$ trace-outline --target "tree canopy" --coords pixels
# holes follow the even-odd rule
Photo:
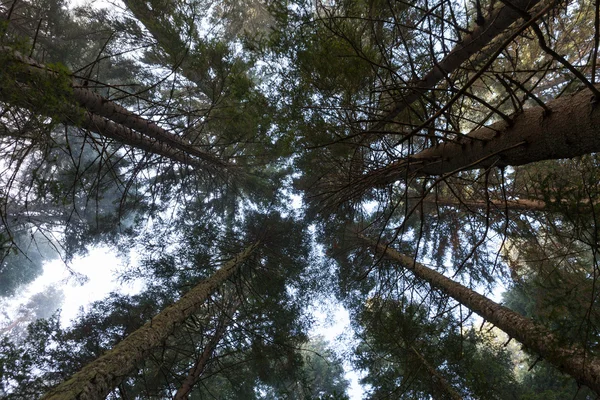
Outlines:
[[[122,271],[121,281],[143,280],[144,290],[133,295],[116,291],[82,310],[69,326],[60,323],[60,313],[50,314],[64,293],[51,287],[33,297],[0,325],[0,395],[9,399],[152,399],[349,399],[344,367],[360,371],[365,398],[591,399],[600,394],[599,313],[600,133],[600,89],[597,72],[600,25],[600,2],[539,0],[412,1],[362,0],[125,0],[110,4],[73,5],[65,0],[22,0],[0,3],[0,295],[4,305],[42,273],[44,262],[59,258],[67,270],[75,257],[100,244],[140,260]],[[333,298],[351,314],[350,350],[313,333],[314,306]]]

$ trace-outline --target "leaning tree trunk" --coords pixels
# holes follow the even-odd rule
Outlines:
[[[369,129],[372,133],[382,129],[399,114],[424,95],[427,90],[431,89],[443,79],[457,69],[472,56],[478,53],[511,25],[523,16],[516,10],[530,11],[540,0],[512,0],[510,6],[505,5],[496,9],[482,19],[469,35],[464,36],[448,55],[440,61],[424,76],[407,84],[411,91],[399,98],[394,108],[386,114],[384,118]]]
[[[475,130],[455,141],[447,142],[427,149],[382,168],[370,172],[362,176],[355,184],[362,187],[386,185],[416,175],[424,176],[429,175],[437,176],[473,169],[522,165],[544,160],[570,158],[600,151],[600,108],[593,99],[593,93],[588,89],[584,89],[575,94],[563,96],[548,103],[545,108],[534,107],[513,116],[511,126],[505,120]]]
[[[66,122],[83,128],[107,138],[113,139],[119,142],[150,153],[170,159],[170,160],[201,169],[215,169],[213,164],[208,164],[190,155],[188,152],[174,148],[167,143],[145,137],[141,134],[129,128],[89,112],[85,111],[83,115],[67,121]]]
[[[411,345],[410,348],[425,369],[430,377],[432,382],[435,389],[438,393],[440,397],[438,398],[444,398],[450,400],[463,400],[462,396],[458,393],[440,373],[435,369],[415,347]]]
[[[78,86],[74,80],[68,83],[70,87],[60,88],[54,87],[55,83],[64,84],[65,80],[64,71],[60,73],[44,65],[5,46],[0,48],[0,61],[4,62],[9,72],[15,75],[14,79],[17,84],[14,88],[8,88],[0,87],[0,98],[7,103],[15,103],[19,106],[27,108],[27,101],[20,102],[13,92],[18,88],[24,93],[36,96],[35,90],[36,86],[49,87],[61,94],[55,101],[60,102],[63,109],[67,111],[66,122],[84,127],[101,135],[120,140],[130,145],[182,162],[187,158],[189,164],[202,164],[222,169],[230,168],[229,164],[214,155],[199,149],[181,137],[167,131],[155,123],[140,116],[84,87]],[[198,158],[195,162],[191,157]]]
[[[465,200],[457,198],[451,198],[431,196],[427,196],[422,200],[425,204],[437,206],[452,206],[458,208],[464,207],[465,208],[485,209],[488,207],[503,211],[506,209],[510,210],[529,211],[548,211],[548,206],[545,201],[537,199],[527,199],[487,200]],[[420,199],[415,200],[420,201]]]
[[[561,345],[557,337],[546,328],[515,312],[494,302],[486,297],[458,283],[402,254],[383,244],[359,235],[359,239],[368,246],[375,249],[389,259],[398,262],[402,267],[411,271],[419,278],[429,282],[432,287],[445,293],[470,309],[505,332],[511,337],[516,339],[555,366],[561,371],[572,376],[578,383],[586,385],[600,395],[600,360],[585,353],[583,349],[575,345],[567,346]]]
[[[129,374],[134,370],[137,364],[141,361],[154,349],[161,347],[165,341],[174,331],[178,325],[182,323],[202,306],[212,293],[237,272],[242,264],[258,246],[258,242],[247,247],[224,265],[210,277],[200,283],[183,296],[176,302],[162,311],[143,326],[131,334],[104,355],[87,365],[69,379],[47,393],[42,399],[47,400],[68,400],[73,399],[82,400],[103,399]]]
[[[186,400],[189,398],[189,394],[206,369],[206,367],[211,358],[216,347],[223,337],[231,321],[229,314],[233,315],[241,302],[237,301],[230,307],[228,312],[224,312],[211,339],[206,345],[202,353],[189,371],[188,374],[180,386],[173,398],[175,400]]]
[[[589,212],[599,203],[583,199],[576,203],[569,203],[569,199],[553,199],[549,204],[545,200],[524,198],[520,199],[509,199],[503,200],[499,199],[481,200],[466,200],[455,198],[428,196],[421,200],[426,204],[436,206],[452,206],[457,208],[478,209],[484,209],[489,208],[501,211],[510,210],[540,212],[557,212],[566,207],[577,207],[578,212]],[[417,197],[416,201],[422,201]]]

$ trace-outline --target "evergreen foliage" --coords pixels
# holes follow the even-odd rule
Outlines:
[[[599,371],[598,337],[600,177],[596,152],[600,152],[597,74],[600,10],[591,2],[495,1],[449,2],[361,0],[237,1],[124,0],[113,7],[75,6],[64,0],[23,0],[0,3],[0,296],[6,305],[43,271],[43,263],[59,257],[66,265],[95,246],[105,245],[125,256],[134,251],[140,260],[120,273],[122,282],[143,280],[144,290],[132,296],[118,291],[82,310],[71,324],[61,324],[60,313],[47,315],[63,295],[56,287],[37,294],[0,328],[0,395],[8,399],[56,398],[297,399],[347,399],[350,395],[343,370],[351,363],[361,372],[366,398],[535,399],[594,398],[600,379],[577,371]],[[469,298],[453,298],[445,284],[495,297],[505,288],[504,304],[550,336],[522,350],[472,314],[495,320]],[[311,333],[314,305],[332,297],[350,312],[352,348],[345,351]],[[149,349],[133,348],[124,358],[138,360],[125,372],[86,375],[100,356],[146,331]],[[532,348],[585,360],[574,373],[559,357],[546,364]],[[204,286],[208,288],[179,317],[164,317]],[[445,283],[414,273],[417,266],[450,279]],[[536,333],[521,325],[512,327],[524,343]],[[152,323],[163,320],[161,339],[152,338]],[[577,383],[558,370],[582,377]]]

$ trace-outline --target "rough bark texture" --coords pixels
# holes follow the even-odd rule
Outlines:
[[[119,125],[120,127],[111,126],[107,129],[112,132],[119,131],[121,136],[128,137],[136,136],[135,132],[139,133],[136,139],[136,143],[140,143],[139,139],[144,139],[150,143],[162,142],[160,147],[168,146],[172,148],[167,154],[173,154],[178,150],[203,161],[207,164],[222,168],[229,168],[228,164],[214,155],[198,149],[182,138],[163,129],[155,123],[140,116],[86,88],[78,87],[73,81],[72,96],[73,109],[69,118],[72,123],[77,123],[100,134],[105,132],[101,127],[109,126],[111,121]],[[50,80],[57,77],[57,73],[32,59],[12,50],[8,47],[1,47],[0,51],[5,59],[20,63],[24,66],[24,72],[15,78],[27,85],[35,78],[46,79]],[[76,109],[77,104],[89,113],[83,113]],[[109,121],[103,122],[96,116],[104,117]],[[153,145],[146,145],[146,151],[150,148],[157,148]],[[134,133],[125,133],[125,128]],[[114,139],[118,139],[117,135],[113,135]],[[132,140],[128,144],[134,145]],[[169,155],[158,153],[170,157]]]
[[[402,267],[412,271],[414,275],[430,283],[432,287],[445,293],[493,324],[554,365],[562,372],[569,374],[579,383],[584,384],[600,395],[600,361],[584,352],[581,348],[574,346],[565,347],[560,345],[558,339],[546,328],[537,324],[515,312],[492,301],[486,297],[458,283],[402,254],[384,245],[359,234],[360,239],[367,245],[384,254],[386,258],[399,263]]]
[[[211,154],[198,149],[180,137],[165,130],[155,123],[133,113],[121,106],[104,98],[91,90],[75,87],[73,89],[73,96],[80,106],[84,108],[91,113],[101,116],[123,126],[143,134],[149,137],[169,145],[176,149],[184,151],[189,154],[219,167],[227,167],[226,163],[217,157]]]
[[[238,271],[241,264],[249,257],[260,243],[255,243],[245,249],[224,265],[209,278],[200,283],[183,296],[176,302],[159,313],[150,321],[127,337],[104,355],[89,364],[70,378],[46,394],[42,399],[47,400],[68,400],[73,399],[82,400],[103,399],[136,367],[137,363],[144,359],[150,351],[163,345],[165,341],[173,332],[178,325],[182,323],[200,307],[217,288]]]
[[[552,199],[550,205],[543,200],[537,199],[529,199],[525,198],[521,199],[502,200],[498,199],[490,199],[489,203],[483,200],[464,200],[456,198],[437,198],[434,196],[428,196],[422,202],[434,206],[438,205],[445,206],[453,206],[458,208],[477,209],[486,209],[489,205],[490,209],[502,212],[506,210],[545,212],[560,212],[562,209],[576,207],[577,212],[591,212],[593,207],[599,204],[598,202],[590,203],[587,199],[582,199],[577,203],[572,203],[567,199]]]
[[[181,150],[176,149],[166,143],[146,137],[135,131],[122,125],[117,124],[107,119],[88,112],[85,112],[79,121],[74,122],[73,124],[105,137],[113,139],[117,141],[148,152],[154,154],[168,158],[174,161],[179,162],[194,167],[202,168],[215,167],[210,163],[208,164],[198,159],[191,156],[186,152]]]
[[[531,211],[545,211],[547,207],[546,203],[542,200],[534,199],[529,199],[499,200],[489,200],[489,203],[484,200],[462,200],[455,198],[450,199],[446,198],[437,198],[433,197],[426,197],[423,203],[427,203],[435,205],[449,206],[485,209],[489,204],[491,208],[500,210],[502,211],[506,209],[512,210]]]
[[[413,175],[441,175],[466,170],[494,167],[516,166],[544,160],[570,158],[600,151],[600,107],[594,102],[592,92],[586,88],[576,93],[548,102],[549,115],[542,107],[534,107],[512,117],[512,126],[503,121],[475,130],[454,142],[447,142],[428,149],[369,173],[361,178],[372,184],[386,185]]]
[[[450,53],[434,66],[432,70],[419,80],[407,83],[412,90],[403,97],[391,111],[386,115],[384,119],[373,126],[369,131],[379,131],[390,121],[417,100],[428,90],[432,88],[446,76],[454,71],[473,55],[479,52],[496,37],[508,28],[511,24],[520,19],[521,15],[514,8],[528,11],[537,4],[540,0],[511,0],[512,7],[503,6],[495,10],[483,20],[483,24],[475,27],[471,34],[465,36],[453,49]]]

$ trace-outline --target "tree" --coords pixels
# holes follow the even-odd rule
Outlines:
[[[543,107],[538,107],[526,110],[508,122],[503,121],[475,130],[462,137],[456,142],[445,143],[412,155],[405,160],[387,166],[383,169],[370,172],[368,176],[373,176],[374,184],[392,183],[407,174],[442,175],[455,173],[462,170],[523,165],[543,160],[571,158],[597,152],[598,148],[594,127],[596,123],[594,115],[595,107],[590,98],[594,99],[595,93],[588,90],[583,90],[579,93],[549,102]],[[569,120],[564,119],[569,114]]]
[[[311,392],[321,395],[345,388],[339,379],[340,367],[328,375],[327,371],[337,363],[330,355],[309,354],[315,357],[325,357],[323,365],[306,361],[309,365],[318,365],[324,374],[317,379],[309,369],[299,368],[304,362],[300,352],[306,339],[297,320],[300,299],[278,294],[296,286],[297,293],[303,289],[294,281],[293,272],[299,270],[306,246],[302,244],[303,230],[294,228],[292,221],[279,221],[272,236],[266,235],[260,226],[256,228],[263,242],[234,280],[224,285],[183,324],[178,325],[171,336],[136,365],[140,368],[128,375],[113,393],[123,396],[155,395],[159,396],[174,395],[188,380],[190,370],[196,370],[199,361],[204,362],[204,369],[193,380],[191,396],[205,396],[254,398],[260,381],[260,388],[276,397],[287,395]],[[114,294],[110,300],[97,305],[70,329],[51,328],[41,345],[36,345],[34,331],[22,347],[30,355],[33,366],[13,367],[6,375],[22,381],[14,395],[35,397],[35,393],[58,382],[86,363],[102,354],[149,319],[155,311],[176,300],[177,292],[183,292],[196,276],[210,273],[192,266],[198,261],[212,258],[210,245],[206,246],[214,232],[188,231],[179,228],[186,238],[204,244],[205,248],[190,246],[177,237],[180,250],[163,253],[164,260],[148,258],[148,272],[154,276],[151,287],[144,295],[130,298]],[[35,370],[36,360],[49,360],[49,365],[38,365],[38,371],[46,371],[39,377]],[[219,239],[220,247],[224,249],[233,244]],[[282,242],[282,231],[287,232],[288,244]],[[261,225],[265,218],[250,218]],[[69,349],[81,349],[75,357]],[[170,374],[163,374],[166,367]],[[212,357],[204,356],[211,351]],[[13,349],[6,354],[18,352]],[[325,352],[321,346],[319,352]]]
[[[470,398],[496,398],[501,399],[518,398],[520,388],[512,373],[513,364],[507,351],[500,346],[494,346],[485,333],[472,328],[461,331],[465,327],[450,313],[429,322],[427,308],[419,303],[411,303],[406,297],[399,299],[370,299],[357,320],[361,327],[359,343],[356,349],[358,362],[368,373],[363,381],[371,386],[370,395],[374,398],[396,397],[405,398],[427,398],[432,395],[441,398],[455,399]]]
[[[81,361],[67,363],[70,374],[114,344],[114,337],[138,328],[123,322],[118,307],[139,311],[143,303],[157,314],[166,303],[177,301],[161,285],[179,294],[208,276],[193,270],[195,265],[216,265],[215,259],[233,257],[246,237],[261,238],[255,261],[258,270],[231,287],[225,285],[211,297],[215,307],[198,308],[178,330],[172,325],[153,350],[137,354],[125,373],[105,372],[125,379],[110,396],[135,397],[212,393],[221,396],[329,395],[308,390],[304,358],[296,349],[306,340],[302,311],[324,280],[352,314],[355,327],[374,348],[362,351],[366,359],[387,360],[375,368],[363,363],[378,394],[401,390],[411,396],[478,396],[486,390],[476,372],[452,357],[461,342],[473,365],[486,350],[501,354],[474,333],[472,310],[596,392],[600,390],[596,359],[598,248],[597,136],[597,61],[600,26],[597,7],[587,3],[559,4],[543,1],[505,3],[477,1],[473,4],[355,0],[332,2],[225,2],[125,1],[126,13],[68,11],[60,1],[34,0],[3,6],[2,55],[8,68],[0,81],[2,150],[10,161],[3,181],[11,188],[2,195],[7,254],[35,229],[47,233],[54,222],[56,234],[48,243],[74,253],[103,238],[119,246],[137,249],[147,256],[144,266],[127,272],[126,278],[144,277],[150,283],[141,301],[117,297],[101,305],[70,333],[82,344]],[[546,327],[495,303],[473,289],[490,294],[499,283],[528,280],[533,265],[532,282],[545,283],[551,302],[540,301],[541,315],[560,315],[565,306],[574,319],[550,318]],[[53,386],[61,374],[17,357],[16,348],[7,343],[7,369],[14,377],[27,368],[42,371],[38,381]],[[378,336],[372,326],[388,327],[406,320],[406,336],[394,347],[389,345],[391,334]],[[52,40],[60,25],[80,39],[72,59],[66,47]],[[440,331],[440,352],[435,352],[413,337]],[[67,343],[51,320],[33,340],[56,336],[56,343]],[[48,156],[61,150],[87,162],[64,164]],[[528,287],[514,309],[538,300],[539,292]],[[99,325],[92,340],[83,340],[87,322]],[[563,289],[581,290],[585,301],[571,301]],[[300,211],[291,207],[290,193],[304,196]],[[88,28],[108,31],[101,39],[89,39]],[[355,240],[354,227],[369,233],[372,238]],[[312,232],[313,256],[306,255],[307,233]],[[381,313],[370,312],[367,304],[381,301]],[[508,360],[497,368],[509,381]],[[267,228],[278,239],[265,243]],[[564,328],[581,325],[575,337]],[[302,225],[289,216],[303,214]],[[408,379],[413,365],[421,372]],[[327,266],[319,275],[313,264]],[[67,218],[75,210],[82,218]],[[375,258],[364,247],[375,249]]]
[[[119,382],[120,378],[130,372],[147,351],[160,345],[174,329],[176,324],[184,322],[208,297],[211,293],[233,274],[252,252],[259,243],[250,245],[207,280],[202,282],[180,299],[177,303],[165,309],[148,323],[128,337],[108,353],[91,364],[70,379],[47,394],[45,398],[60,398],[66,396],[98,398],[105,397]]]
[[[372,18],[373,3],[341,4],[324,17],[322,25],[345,49],[341,56],[365,65],[364,82],[357,91],[341,79],[349,68],[335,70],[339,77],[337,81],[326,68],[314,68],[310,79],[303,80],[312,91],[305,102],[302,96],[290,90],[290,104],[306,104],[322,113],[307,112],[303,121],[307,130],[303,137],[308,149],[299,158],[297,165],[303,172],[297,184],[313,201],[313,214],[327,227],[322,237],[332,249],[345,233],[335,226],[355,223],[380,229],[384,243],[396,243],[416,258],[433,259],[442,272],[464,278],[471,285],[491,284],[501,270],[499,249],[490,254],[493,236],[505,242],[509,236],[525,234],[519,221],[527,219],[510,210],[523,199],[513,182],[521,170],[506,168],[549,159],[575,156],[597,151],[591,147],[576,154],[566,154],[579,145],[593,145],[593,139],[582,139],[574,147],[565,143],[575,135],[567,133],[571,126],[578,126],[578,132],[596,131],[587,119],[594,111],[587,103],[598,91],[572,64],[578,56],[562,57],[550,47],[565,49],[568,45],[557,40],[550,46],[537,24],[547,10],[545,4],[521,28],[533,31],[537,43],[520,40],[515,30],[493,55],[483,53],[482,63],[467,65],[447,75],[447,81],[410,108],[399,102],[403,108],[392,118],[376,125],[378,132],[368,130],[374,113],[386,108],[375,102],[387,91],[413,94],[403,85],[417,71],[429,64],[431,71],[437,69],[436,47],[445,49],[445,39],[434,35],[448,20],[457,21],[454,10],[436,13],[437,22],[425,14],[420,20],[429,23],[413,27],[404,20],[418,7],[408,11],[386,7],[384,12],[395,12],[393,18]],[[547,103],[551,91],[538,91],[530,79],[546,79],[546,74],[534,68],[527,77],[520,64],[541,66],[528,57],[544,53],[588,88]],[[362,297],[348,288],[343,290],[357,297],[347,302],[354,307],[372,290],[397,290],[387,274],[371,272],[377,268],[358,266],[355,255],[343,263],[344,285],[351,279],[361,280]],[[390,51],[382,39],[373,43],[354,34],[354,30],[400,36],[407,25],[415,29],[396,42],[407,49],[406,53]],[[563,220],[561,216],[551,216],[533,199],[538,208],[530,207],[527,212],[544,226]],[[459,213],[439,202],[426,210],[421,199],[438,199],[441,194],[451,195],[462,207]],[[564,215],[567,206],[560,196],[548,197],[556,207],[554,212]],[[386,77],[393,72],[410,76],[394,86]],[[422,28],[430,43],[418,49],[413,38],[420,35]],[[587,112],[570,120],[571,111],[561,108],[561,103]],[[587,22],[577,35],[577,41],[594,31]],[[568,221],[568,231],[584,229],[581,222]],[[564,22],[552,19],[557,29],[572,30]],[[482,204],[475,209],[467,207],[473,196]],[[584,6],[577,10],[585,21],[590,10]],[[528,235],[534,235],[539,228],[533,224],[526,227]],[[433,57],[417,58],[424,47]],[[559,119],[548,125],[544,123],[551,114]],[[384,20],[383,29],[377,32],[376,22]],[[524,98],[535,107],[524,108]],[[515,88],[525,94],[521,99],[516,95]],[[406,61],[411,68],[402,68],[401,61]],[[518,52],[526,46],[527,57]],[[593,200],[594,194],[579,205]],[[374,211],[365,211],[366,204]],[[449,23],[458,30],[459,24]],[[482,168],[485,172],[470,171]]]
[[[404,267],[414,272],[416,276],[429,282],[433,288],[441,290],[463,304],[519,341],[553,364],[562,371],[574,377],[577,381],[582,383],[596,391],[600,390],[598,379],[600,366],[600,361],[586,357],[586,352],[577,346],[561,346],[559,341],[553,334],[517,313],[507,308],[497,304],[485,297],[451,280],[408,257],[401,254],[386,246],[363,237],[362,240],[386,256],[398,262]]]
[[[28,302],[20,305],[9,324],[0,330],[5,335],[9,335],[17,340],[22,339],[24,330],[22,326],[26,323],[44,318],[50,318],[56,310],[60,308],[64,295],[62,290],[47,286],[44,290],[31,296]]]

